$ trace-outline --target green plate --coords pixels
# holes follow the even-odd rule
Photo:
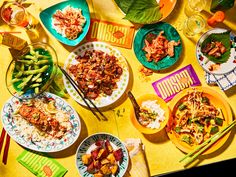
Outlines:
[[[67,0],[69,1],[64,1],[56,4],[45,9],[39,14],[41,20],[43,24],[46,28],[56,39],[65,44],[71,46],[75,46],[77,45],[83,40],[87,33],[89,29],[90,23],[90,13],[88,5],[86,1],[87,0]],[[82,33],[78,34],[78,36],[77,38],[73,40],[69,40],[68,38],[64,37],[55,30],[52,26],[52,19],[53,13],[54,15],[57,10],[63,10],[63,9],[68,6],[72,6],[70,7],[81,9],[82,11],[82,15],[85,17],[86,21],[83,27],[83,29]]]
[[[137,33],[134,40],[134,51],[136,56],[141,63],[146,67],[153,70],[163,70],[168,68],[175,64],[178,60],[180,56],[182,49],[182,43],[179,44],[181,45],[175,46],[174,53],[175,51],[175,53],[173,57],[167,56],[161,60],[157,62],[151,61],[153,62],[148,62],[146,56],[145,57],[146,52],[143,49],[143,48],[145,44],[144,42],[147,35],[147,34],[152,33],[157,35],[162,31],[164,31],[164,35],[169,41],[173,40],[177,42],[179,39],[181,43],[181,41],[180,36],[174,27],[167,23],[162,22],[158,23],[149,25],[144,25]]]

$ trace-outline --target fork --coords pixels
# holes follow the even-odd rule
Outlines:
[[[3,157],[2,161],[6,166],[7,162],[8,153],[10,142],[10,137],[7,133],[6,139],[6,143],[5,144]],[[4,143],[4,140],[6,132],[4,128],[2,128],[2,130],[0,140],[0,153],[1,155],[1,151]]]

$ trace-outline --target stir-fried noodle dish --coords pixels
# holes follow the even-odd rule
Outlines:
[[[212,104],[210,99],[207,95],[200,91],[194,90],[193,92],[189,92],[186,96],[179,101],[176,107],[173,112],[172,127],[173,132],[179,140],[186,143],[191,146],[198,145],[202,143],[216,133],[221,130],[225,122],[224,117],[220,108],[218,108]]]

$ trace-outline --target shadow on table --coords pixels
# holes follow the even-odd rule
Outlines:
[[[150,142],[158,144],[159,143],[163,143],[167,141],[169,141],[169,139],[166,133],[165,129],[161,130],[161,131],[154,134],[143,134],[146,139]]]
[[[229,89],[225,91],[224,91],[227,97],[231,97],[231,96],[235,95],[236,91],[236,86],[234,86]]]
[[[173,10],[168,16],[169,17],[167,17],[163,20],[171,24],[173,24],[176,20],[177,19],[181,16],[181,13],[179,13],[180,9],[183,9],[185,4],[184,1],[186,0],[177,0],[177,2]]]

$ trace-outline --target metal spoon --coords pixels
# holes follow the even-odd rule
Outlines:
[[[131,90],[130,92],[129,90],[127,94],[133,106],[136,118],[137,119],[139,119],[140,115],[140,111],[141,113],[140,108],[140,107],[137,102],[132,93],[131,94]]]

